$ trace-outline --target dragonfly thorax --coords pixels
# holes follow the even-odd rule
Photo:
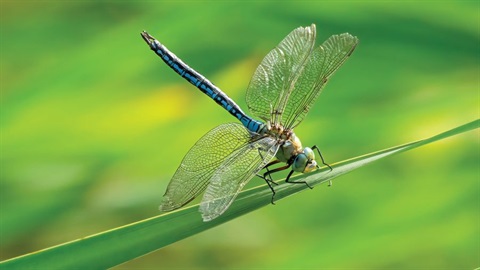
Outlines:
[[[276,154],[276,158],[282,162],[286,163],[291,164],[297,155],[301,153],[303,149],[301,142],[298,138],[293,131],[288,130],[278,135],[278,141],[280,146]]]
[[[278,150],[276,154],[276,157],[279,161],[284,162],[292,166],[293,171],[305,173],[310,172],[317,168],[317,164],[315,160],[315,156],[313,150],[308,147],[303,148],[300,140],[291,129],[284,129],[282,125],[274,124],[267,123],[264,131],[267,136],[271,136],[276,138],[280,145]]]
[[[282,125],[274,123],[274,124],[267,122],[263,127],[260,133],[266,136],[272,137],[278,142],[279,148],[276,154],[276,157],[279,161],[284,162],[291,164],[295,156],[301,153],[303,149],[301,142],[299,139],[291,129],[285,129]]]

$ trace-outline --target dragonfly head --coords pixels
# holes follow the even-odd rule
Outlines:
[[[313,151],[310,147],[305,147],[303,151],[296,156],[293,162],[292,166],[292,170],[293,170],[297,172],[308,173],[318,168],[317,164],[315,160],[315,156]]]

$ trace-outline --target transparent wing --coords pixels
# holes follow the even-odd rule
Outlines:
[[[181,207],[189,202],[199,195],[206,187],[213,174],[224,161],[228,157],[236,150],[240,149],[246,146],[252,137],[250,132],[240,124],[234,123],[227,123],[219,126],[213,129],[203,136],[189,151],[184,158],[171,180],[163,197],[160,207],[160,211],[170,211]]]
[[[308,27],[301,27],[294,30],[274,49],[265,57],[255,72],[247,90],[247,104],[252,112],[265,121],[269,120],[275,123],[280,123],[287,128],[293,128],[301,122],[320,93],[322,88],[331,76],[343,63],[353,51],[358,42],[357,38],[347,34],[336,35],[332,36],[319,47],[313,50],[316,32],[315,25]]]
[[[283,110],[282,123],[285,128],[294,128],[302,121],[314,103],[330,77],[346,60],[351,54],[358,43],[358,39],[347,33],[337,35],[333,35],[317,48],[313,50],[305,64],[298,79],[290,92],[285,108]]]
[[[292,88],[301,73],[305,62],[313,49],[315,41],[315,24],[308,27],[300,27],[294,30],[281,41],[278,46],[268,53],[257,68],[251,80],[246,92],[246,102],[251,112],[264,121],[276,120],[271,118],[272,113],[277,109],[285,107],[285,103]],[[277,114],[284,113],[280,110]]]
[[[209,221],[219,216],[225,212],[248,181],[252,178],[275,156],[278,146],[273,138],[268,137],[264,137],[258,140],[254,141],[234,151],[224,162],[213,175],[201,202],[200,209],[204,221]]]

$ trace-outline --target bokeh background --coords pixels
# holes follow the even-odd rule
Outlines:
[[[317,144],[329,163],[430,136],[479,118],[480,46],[480,7],[478,1],[434,2],[294,2],[138,1],[1,1],[0,12],[1,93],[0,182],[1,202],[0,259],[6,259],[157,215],[157,208],[167,184],[183,156],[199,137],[217,125],[235,120],[167,67],[149,49],[140,37],[140,31],[147,30],[186,62],[206,76],[245,108],[244,93],[253,72],[263,57],[294,28],[316,23],[318,44],[335,33],[350,32],[361,40],[353,55],[331,80],[306,119],[295,131],[305,145]],[[474,131],[384,160],[337,179],[332,187],[321,186],[289,198],[196,236],[184,240],[115,268],[184,269],[246,269],[250,268],[295,269],[473,268],[480,266],[480,206],[479,131]],[[263,180],[253,179],[249,185],[261,185]]]

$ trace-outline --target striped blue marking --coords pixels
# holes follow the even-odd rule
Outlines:
[[[238,105],[223,92],[206,78],[179,59],[163,45],[155,39],[147,34],[148,36],[148,40],[144,35],[144,38],[150,46],[153,51],[171,68],[182,77],[216,102],[236,118],[248,129],[253,132],[259,132],[264,125],[262,122],[255,120],[244,113]]]

